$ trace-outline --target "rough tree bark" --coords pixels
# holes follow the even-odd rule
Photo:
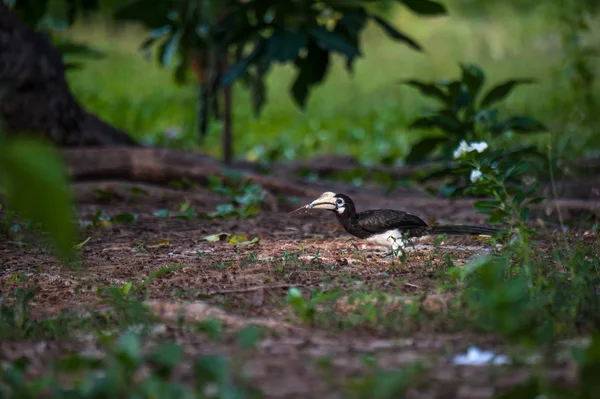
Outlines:
[[[46,36],[27,27],[13,14],[5,3],[0,0],[0,115],[5,133],[14,135],[23,133],[40,135],[63,147],[99,146],[123,145],[135,147],[136,143],[126,133],[108,124],[85,110],[77,101],[72,94],[65,78],[65,69],[61,54]]]

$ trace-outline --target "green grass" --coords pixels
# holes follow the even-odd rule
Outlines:
[[[365,57],[358,62],[353,77],[347,73],[338,58],[325,83],[313,91],[305,113],[296,108],[288,93],[294,78],[293,68],[280,66],[273,71],[268,80],[269,101],[261,117],[256,120],[252,115],[248,94],[242,87],[236,87],[234,100],[235,152],[238,158],[256,159],[270,152],[274,158],[292,159],[326,153],[356,155],[363,163],[376,162],[384,158],[399,162],[422,133],[407,130],[408,123],[432,105],[414,90],[400,85],[399,81],[406,78],[435,79],[458,77],[458,62],[477,63],[489,74],[487,86],[511,77],[535,77],[540,84],[520,88],[506,100],[503,110],[534,117],[551,127],[556,138],[563,143],[570,137],[576,148],[582,149],[591,130],[580,124],[570,110],[574,99],[565,89],[566,81],[560,74],[565,60],[552,5],[540,7],[533,12],[518,14],[510,9],[494,7],[493,11],[477,16],[465,16],[449,1],[450,16],[432,19],[418,18],[402,8],[393,13],[394,24],[415,38],[425,47],[427,53],[418,53],[389,39],[374,25],[367,29],[363,42]],[[161,69],[155,60],[146,61],[138,49],[145,32],[135,25],[115,26],[100,20],[74,26],[69,32],[70,38],[94,45],[107,53],[106,59],[88,62],[84,69],[69,73],[69,80],[75,94],[87,108],[138,138],[156,137],[172,126],[180,129],[188,146],[194,141],[196,87],[190,82],[186,87],[174,84],[171,71]],[[219,126],[215,124],[202,147],[202,151],[218,156],[220,152]],[[542,134],[536,141],[545,147],[549,143],[550,137]]]

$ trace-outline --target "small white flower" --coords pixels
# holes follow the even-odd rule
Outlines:
[[[467,141],[462,140],[459,145],[456,149],[453,154],[454,158],[455,159],[459,158],[461,155],[467,152],[468,152],[468,144],[465,142]]]
[[[474,183],[482,178],[482,172],[478,169],[474,169],[471,171],[470,178],[471,182],[473,182]]]
[[[487,143],[482,141],[483,142],[475,142],[469,143],[467,150],[467,152],[473,151],[474,150],[480,153],[484,151],[488,148],[488,144]]]
[[[462,140],[459,145],[453,153],[454,159],[458,158],[464,154],[473,151],[478,151],[476,152],[481,153],[488,148],[488,144],[485,142],[477,142],[467,143],[466,141]]]
[[[457,365],[467,365],[476,366],[490,364],[498,365],[502,365],[509,364],[511,361],[507,356],[503,355],[498,355],[491,351],[482,350],[476,347],[469,347],[466,354],[456,355],[453,359],[453,363]]]

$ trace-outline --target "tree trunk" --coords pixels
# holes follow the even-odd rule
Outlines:
[[[9,135],[28,134],[44,137],[58,145],[66,147],[123,145],[132,146],[137,145],[126,133],[106,123],[85,110],[73,96],[65,78],[65,71],[62,55],[46,36],[27,27],[13,14],[5,3],[0,0],[0,115],[3,131]]]

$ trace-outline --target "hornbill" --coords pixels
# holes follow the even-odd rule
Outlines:
[[[435,234],[462,235],[493,235],[500,230],[488,227],[459,225],[431,226],[418,217],[405,212],[391,209],[368,210],[358,213],[351,198],[344,194],[338,194],[331,192],[325,192],[320,197],[304,207],[297,209],[322,209],[334,212],[339,222],[347,232],[354,236],[391,249],[392,254],[396,254],[399,248],[403,248],[405,238],[412,238]]]

